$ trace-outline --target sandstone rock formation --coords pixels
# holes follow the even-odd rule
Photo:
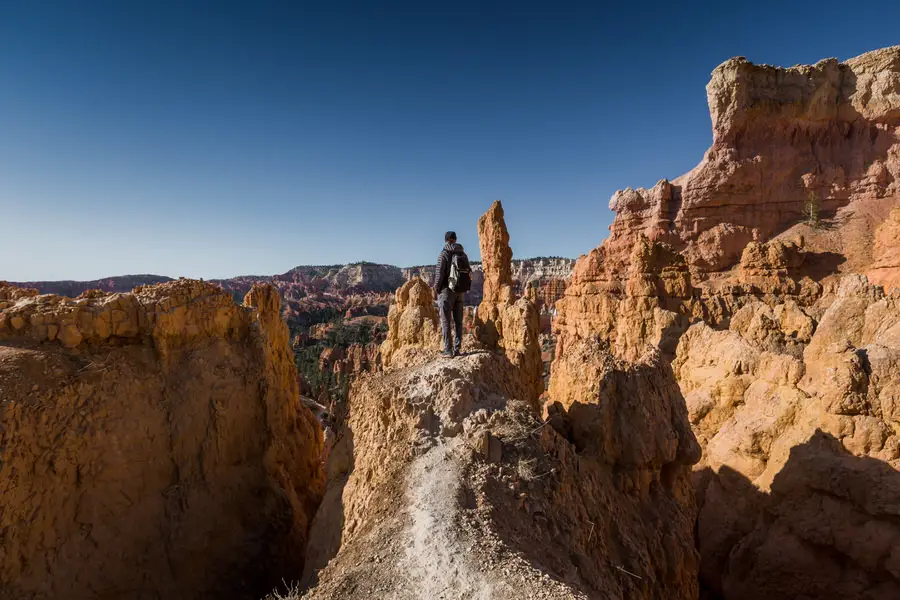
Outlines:
[[[555,319],[558,342],[550,380],[548,414],[556,403],[609,405],[596,376],[609,370],[603,348],[633,363],[658,349],[664,362],[670,358],[703,454],[695,477],[701,508],[697,531],[704,596],[729,600],[765,598],[891,598],[900,596],[895,516],[900,424],[894,413],[898,383],[896,293],[900,211],[900,46],[839,63],[831,59],[810,67],[774,68],[734,59],[717,68],[708,89],[714,132],[713,146],[696,169],[672,182],[662,181],[652,189],[616,192],[609,205],[617,212],[608,241],[578,260]],[[866,273],[889,289],[887,293],[850,273]],[[803,210],[812,198],[820,219],[804,219]],[[573,430],[583,429],[589,442],[592,425],[573,421]]]
[[[300,404],[296,375],[277,291],[270,286],[253,287],[241,308],[216,285],[181,279],[120,294],[88,292],[76,299],[22,292],[0,286],[0,536],[0,596],[18,599],[124,597],[201,597],[258,598],[276,581],[302,569],[308,526],[323,491],[321,429],[310,412]]]
[[[698,558],[693,545],[694,504],[688,476],[699,450],[687,424],[685,406],[670,371],[654,357],[632,368],[605,354],[607,368],[601,373],[586,374],[602,392],[603,403],[575,404],[555,409],[552,424],[542,423],[531,401],[528,380],[499,352],[472,351],[455,359],[438,358],[359,379],[351,394],[349,421],[329,460],[329,490],[311,529],[310,566],[304,599],[420,598],[459,597],[493,599],[545,598],[696,599]]]
[[[418,277],[401,286],[390,312],[390,331],[382,351],[387,371],[359,378],[350,395],[348,419],[328,462],[329,486],[311,533],[304,598],[587,598],[697,598],[699,562],[692,535],[696,511],[690,481],[691,465],[699,459],[699,448],[687,421],[687,411],[670,368],[652,352],[633,365],[614,358],[604,346],[591,349],[602,368],[580,374],[585,389],[594,392],[555,403],[543,422],[537,404],[541,373],[536,310],[527,299],[515,300],[510,267],[511,252],[501,204],[497,201],[478,223],[486,287],[473,332],[460,358],[439,358],[437,324],[429,288]]]
[[[561,278],[535,279],[524,288],[525,297],[527,298],[535,305],[539,312],[543,314],[554,310],[557,301],[564,297],[567,284],[567,279]]]
[[[742,320],[736,315],[729,330],[716,331],[704,324],[694,324],[680,340],[674,367],[688,405],[692,425],[705,449],[697,480],[702,494],[697,536],[703,558],[702,581],[710,590],[728,599],[773,598],[892,598],[900,596],[900,528],[896,523],[900,485],[900,376],[900,289],[887,296],[860,276],[845,276],[835,298],[817,323],[796,305],[744,307]]]
[[[811,67],[778,68],[754,65],[741,58],[728,61],[714,71],[708,90],[715,142],[698,167],[672,182],[663,181],[650,190],[626,190],[615,193],[609,205],[617,214],[608,240],[578,261],[564,298],[558,304],[559,357],[569,341],[595,336],[610,341],[615,354],[631,359],[641,355],[649,343],[671,354],[678,337],[693,320],[723,325],[745,303],[756,300],[777,304],[786,295],[807,308],[834,290],[837,275],[847,272],[870,272],[875,280],[894,286],[897,207],[900,203],[900,111],[900,46],[865,54],[844,64],[829,59]],[[823,220],[813,225],[800,222],[811,193],[817,200]]]
[[[396,292],[395,303],[391,305],[388,317],[389,325],[389,334],[381,348],[382,364],[386,367],[401,366],[413,360],[424,351],[433,353],[441,348],[441,331],[432,291],[429,285],[418,277],[405,282]]]
[[[854,211],[854,219],[865,220],[868,231],[886,216],[900,191],[900,45],[864,54],[843,64],[831,58],[810,66],[782,68],[753,64],[742,58],[730,59],[715,69],[707,89],[714,143],[696,168],[672,182],[662,181],[651,189],[627,189],[614,194],[609,207],[617,212],[608,245],[612,248],[628,247],[639,232],[652,240],[665,242],[684,254],[690,266],[705,271],[719,271],[735,263],[748,241],[765,241],[801,220],[804,206],[811,192],[818,197],[823,215],[831,214],[852,202],[865,203],[866,211]],[[871,249],[861,245],[857,250],[861,261],[871,260]]]
[[[868,270],[867,275],[870,281],[887,289],[900,288],[900,241],[900,205],[892,210],[885,221],[876,228],[873,251],[873,261]]]
[[[492,206],[478,221],[479,242],[484,273],[484,294],[476,314],[475,335],[487,348],[501,350],[512,364],[518,367],[528,389],[532,390],[532,396],[534,403],[543,391],[539,320],[535,305],[525,298],[516,299],[511,270],[512,251],[509,245],[509,234],[506,227],[501,201],[495,201]]]
[[[634,360],[646,353],[650,346],[662,346],[668,351],[673,351],[677,336],[686,326],[694,291],[691,285],[689,273],[682,257],[664,244],[652,242],[644,236],[639,236],[626,263],[610,253],[605,243],[579,259],[564,298],[557,303],[558,317],[554,326],[557,334],[557,360],[564,356],[570,344],[595,337],[609,342],[614,353],[629,360]],[[557,377],[557,386],[564,385]]]

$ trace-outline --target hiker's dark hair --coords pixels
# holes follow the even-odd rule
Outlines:
[[[447,242],[456,241],[457,237],[455,232],[453,231],[447,231],[445,235],[445,242]]]

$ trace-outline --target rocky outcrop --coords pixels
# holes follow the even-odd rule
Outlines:
[[[634,360],[646,353],[649,347],[662,347],[667,352],[673,352],[678,336],[687,326],[689,316],[695,307],[695,292],[684,259],[665,244],[653,242],[641,235],[634,245],[626,263],[610,252],[604,244],[579,260],[563,299],[557,303],[558,316],[554,328],[558,336],[557,360],[562,359],[570,346],[581,340],[596,338],[607,341],[615,354],[628,360]],[[566,384],[557,377],[555,384],[558,390]]]
[[[433,293],[429,285],[418,277],[405,283],[396,291],[395,302],[391,305],[388,316],[389,328],[388,336],[381,346],[382,364],[387,368],[392,366],[399,367],[414,361],[425,353],[430,353],[441,348],[441,331],[435,306]]]
[[[503,351],[510,362],[518,368],[527,388],[531,390],[534,403],[543,391],[539,319],[535,305],[525,298],[516,299],[512,278],[511,265],[512,251],[509,245],[509,234],[505,224],[503,209],[500,201],[495,201],[492,206],[478,221],[479,242],[484,274],[484,295],[476,313],[475,337],[489,349]]]
[[[631,367],[604,353],[604,371],[586,374],[602,392],[602,401],[555,407],[552,422],[542,422],[529,398],[532,392],[516,367],[498,352],[471,351],[455,359],[438,358],[359,379],[351,394],[348,424],[329,459],[329,491],[311,530],[310,563],[303,598],[419,598],[462,597],[503,599],[540,598],[696,599],[698,560],[693,544],[694,506],[690,483],[690,465],[698,456],[697,444],[690,432],[683,401],[670,371],[654,357]]]
[[[698,527],[698,543],[703,557],[702,580],[707,589],[728,599],[773,598],[892,598],[900,595],[900,565],[896,551],[900,538],[895,497],[900,488],[900,411],[900,379],[900,292],[886,296],[860,276],[846,276],[833,301],[818,321],[793,304],[770,307],[761,303],[741,308],[728,330],[716,331],[704,324],[693,325],[681,339],[674,368],[689,409],[690,420],[705,451],[697,476],[701,505]]]
[[[550,381],[548,410],[588,402],[603,407],[611,403],[597,384],[610,369],[604,350],[635,365],[658,350],[664,363],[671,358],[691,424],[704,452],[695,475],[701,509],[697,529],[704,594],[712,598],[892,598],[898,595],[896,502],[887,499],[897,485],[900,423],[896,418],[898,298],[849,273],[867,273],[890,288],[896,283],[897,212],[900,201],[900,46],[867,54],[842,64],[830,59],[811,67],[780,69],[734,59],[717,68],[708,89],[714,132],[713,146],[697,168],[672,182],[663,181],[650,190],[625,190],[614,195],[609,206],[618,212],[608,240],[577,262],[554,322],[558,340]],[[596,433],[590,421],[571,422],[585,442],[620,443],[614,432]],[[596,420],[605,425],[615,412]]]
[[[613,352],[630,360],[642,354],[649,343],[671,354],[678,337],[692,321],[702,320],[714,326],[726,325],[732,314],[748,302],[759,300],[774,305],[787,297],[808,308],[833,291],[837,278],[845,272],[870,272],[876,280],[893,285],[895,215],[890,210],[900,204],[900,142],[900,46],[865,54],[844,64],[832,60],[790,69],[754,65],[743,59],[729,60],[714,71],[708,90],[715,140],[701,163],[691,172],[671,182],[663,181],[650,190],[626,190],[615,193],[609,205],[617,214],[606,242],[578,261],[564,297],[558,304],[559,357],[569,341],[595,336],[610,342]],[[819,220],[800,222],[810,197],[818,207]]]
[[[300,404],[297,379],[277,291],[269,286],[253,287],[240,307],[216,286],[188,279],[117,294],[89,292],[76,299],[27,293],[0,286],[0,455],[0,596],[12,598],[87,598],[144,596],[258,598],[276,581],[302,569],[309,522],[323,492],[322,431],[310,412]]]
[[[829,58],[814,65],[788,68],[755,65],[742,58],[731,59],[716,68],[706,89],[713,126],[713,144],[697,168],[671,182],[662,181],[651,189],[627,189],[614,194],[609,207],[617,213],[607,246],[626,253],[637,234],[668,244],[684,254],[690,267],[705,271],[719,271],[735,263],[749,240],[765,241],[803,219],[804,203],[814,194],[825,217],[855,201],[867,208],[853,212],[853,219],[866,221],[869,236],[874,225],[884,218],[900,192],[900,45],[868,53],[844,63]],[[871,249],[862,244],[857,249],[861,260],[871,259]]]
[[[601,368],[580,374],[586,392],[554,404],[544,422],[536,402],[541,380],[536,308],[526,299],[515,299],[510,266],[511,252],[501,204],[497,201],[479,221],[479,239],[484,260],[485,293],[462,357],[438,357],[436,320],[430,288],[417,277],[400,287],[390,313],[390,331],[382,351],[386,372],[358,378],[349,398],[349,416],[329,460],[329,487],[312,529],[304,598],[543,598],[696,599],[699,562],[692,536],[695,513],[689,466],[699,458],[699,448],[687,421],[687,410],[670,369],[653,353],[632,365],[614,358],[604,346],[591,349]]]

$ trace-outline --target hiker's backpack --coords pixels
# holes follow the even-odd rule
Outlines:
[[[456,293],[463,293],[471,290],[471,279],[470,266],[467,256],[464,252],[458,251],[452,255],[448,283],[449,288]]]

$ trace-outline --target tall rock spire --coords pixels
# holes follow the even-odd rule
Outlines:
[[[533,303],[524,298],[516,300],[511,268],[512,254],[501,201],[497,200],[478,222],[479,243],[484,274],[484,296],[477,313],[475,334],[479,341],[491,349],[503,351],[508,359],[519,368],[528,388],[532,393],[531,401],[536,405],[543,390],[542,367],[539,338],[540,329],[538,312]]]

